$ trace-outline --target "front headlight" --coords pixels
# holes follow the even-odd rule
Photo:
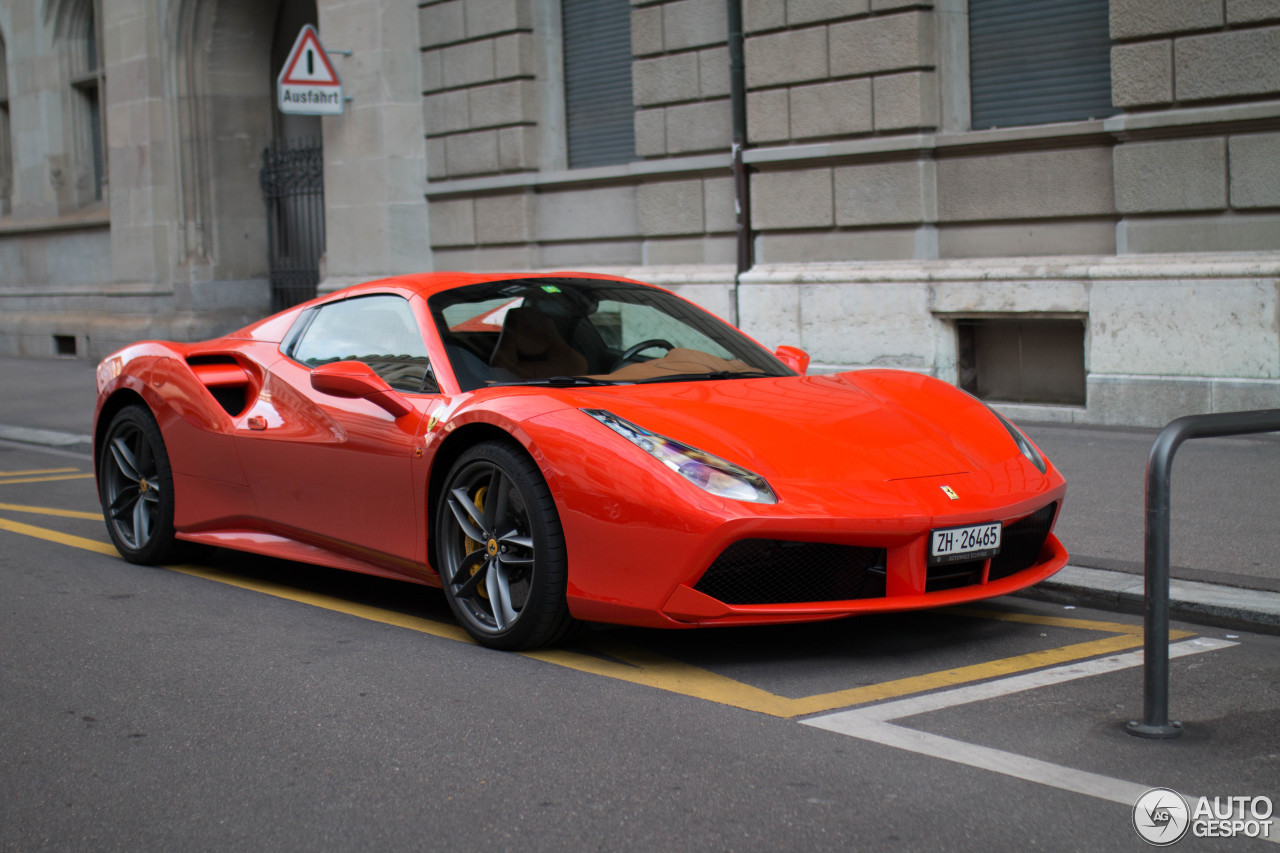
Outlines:
[[[700,488],[716,496],[740,501],[772,504],[777,502],[776,496],[765,480],[753,472],[715,456],[638,426],[607,411],[582,409],[583,412],[594,418],[648,453],[664,465]]]
[[[1046,472],[1046,462],[1043,456],[1032,442],[1023,434],[1021,430],[994,408],[988,405],[987,408],[996,416],[1012,437],[1022,454],[1042,473]]]

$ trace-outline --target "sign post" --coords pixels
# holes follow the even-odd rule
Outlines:
[[[301,30],[277,79],[277,103],[281,113],[303,115],[342,115],[344,108],[342,86],[314,27],[308,23]]]

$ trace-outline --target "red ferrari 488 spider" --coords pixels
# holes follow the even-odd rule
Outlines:
[[[142,342],[120,350],[100,363],[94,435],[98,489],[110,537],[126,560],[166,562],[182,542],[194,542],[441,586],[458,620],[479,643],[518,650],[553,643],[577,620],[660,627],[777,623],[952,604],[1004,594],[1040,582],[1068,558],[1052,531],[1066,489],[1063,477],[1018,429],[987,405],[943,382],[910,372],[879,370],[805,376],[808,357],[786,346],[773,355],[735,329],[671,292],[624,279],[581,273],[481,275],[446,273],[398,277],[336,291],[215,340],[192,344]]]

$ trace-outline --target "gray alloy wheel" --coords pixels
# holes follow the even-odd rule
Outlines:
[[[572,624],[565,599],[567,559],[563,533],[550,491],[534,462],[520,449],[502,442],[485,442],[466,451],[452,467],[439,503],[435,536],[439,572],[449,604],[464,629],[481,644],[500,649],[529,649],[547,645],[562,637]]]
[[[130,562],[148,564],[161,563],[174,553],[175,545],[173,518],[174,505],[172,472],[159,428],[149,411],[138,405],[123,408],[113,417],[98,455],[98,490],[109,535],[121,555]]]

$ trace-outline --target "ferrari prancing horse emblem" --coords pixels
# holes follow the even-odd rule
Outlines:
[[[959,496],[950,486],[946,485],[942,485],[940,488],[952,501],[959,500]]]

